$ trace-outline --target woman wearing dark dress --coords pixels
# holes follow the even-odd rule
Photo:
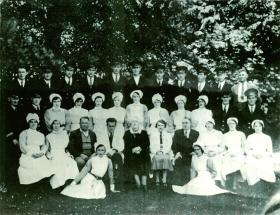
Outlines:
[[[124,137],[123,136],[125,146],[124,149],[124,167],[127,172],[128,176],[133,176],[136,183],[137,188],[143,186],[144,190],[147,190],[147,176],[149,172],[150,165],[149,148],[149,139],[146,131],[140,129],[140,124],[138,119],[133,119],[131,122],[131,126],[129,130],[125,132]]]

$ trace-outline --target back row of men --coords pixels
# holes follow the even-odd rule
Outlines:
[[[22,104],[26,103],[30,97],[30,93],[39,93],[42,98],[42,107],[46,109],[49,105],[49,95],[52,93],[58,93],[64,98],[63,107],[67,109],[73,106],[72,96],[77,92],[81,92],[85,97],[84,108],[91,109],[94,105],[91,99],[92,94],[96,92],[101,92],[107,97],[111,97],[114,92],[122,92],[124,96],[123,106],[129,105],[129,93],[137,89],[142,90],[144,96],[141,102],[148,106],[148,108],[152,107],[151,102],[151,96],[159,92],[163,97],[163,106],[169,111],[173,110],[176,106],[173,101],[175,96],[180,95],[185,95],[188,99],[187,109],[192,110],[196,108],[196,100],[199,95],[208,95],[210,103],[208,105],[209,108],[215,107],[219,99],[222,92],[230,92],[233,97],[232,101],[240,111],[247,101],[247,98],[245,94],[246,90],[255,86],[247,81],[248,77],[246,70],[240,70],[238,77],[238,84],[231,86],[227,80],[227,71],[218,68],[217,75],[217,83],[211,84],[207,81],[208,70],[202,67],[197,67],[196,70],[197,75],[195,77],[189,70],[189,65],[182,61],[176,63],[176,73],[175,77],[162,65],[158,64],[154,65],[154,73],[152,78],[145,78],[142,74],[142,64],[138,61],[131,63],[131,72],[129,77],[123,75],[122,68],[122,64],[118,63],[112,64],[111,69],[111,73],[101,79],[97,74],[97,67],[91,63],[85,68],[85,77],[76,77],[74,74],[75,69],[69,65],[62,66],[62,74],[60,78],[54,77],[52,70],[48,68],[44,68],[42,72],[42,77],[38,77],[30,79],[28,77],[28,70],[24,67],[18,67],[15,78],[4,83],[5,91],[8,94],[16,93],[19,97]],[[110,107],[114,104],[108,99],[104,104],[104,107]]]

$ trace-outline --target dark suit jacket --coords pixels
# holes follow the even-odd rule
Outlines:
[[[231,85],[226,82],[225,83],[222,88],[221,90],[218,86],[218,83],[216,83],[214,84],[212,89],[214,98],[215,98],[218,103],[220,103],[221,99],[221,96],[224,92],[231,93],[231,89],[232,85]]]
[[[263,120],[265,124],[265,128],[266,128],[265,115],[263,111],[261,110],[260,106],[257,105],[255,109],[254,113],[250,113],[250,111],[248,106],[246,103],[246,106],[239,112],[239,116],[241,129],[246,135],[252,134],[254,131],[251,126],[252,121],[256,120],[257,119]]]
[[[191,97],[194,101],[195,99],[196,104],[194,108],[192,109],[196,109],[198,107],[197,104],[197,100],[196,102],[197,98],[201,95],[205,95],[208,96],[209,102],[207,105],[207,107],[210,109],[212,109],[214,103],[215,105],[215,102],[213,98],[214,97],[213,94],[213,89],[211,85],[206,81],[205,85],[201,92],[198,91],[198,83],[197,81],[193,84],[192,89]]]
[[[17,79],[10,81],[7,86],[8,92],[13,93],[19,96],[20,100],[21,100],[22,104],[26,103],[30,94],[31,88],[31,84],[30,80],[27,79],[26,78],[24,87],[20,86],[20,85]]]
[[[65,80],[65,76],[64,76],[59,80],[58,85],[59,83],[59,91],[63,99],[62,106],[67,109],[68,109],[74,106],[73,97],[73,96],[75,93],[80,91],[80,86],[79,82],[77,78],[73,76],[72,79],[72,83],[71,85],[67,84]]]
[[[216,106],[216,108],[212,109],[213,113],[213,117],[215,121],[215,127],[216,129],[221,131],[224,133],[228,131],[229,130],[227,124],[227,119],[230,117],[234,117],[238,118],[238,113],[237,108],[230,104],[227,112],[225,113],[222,109],[222,105],[220,102],[219,105]]]
[[[193,147],[193,143],[197,141],[199,134],[200,133],[196,131],[191,129],[189,134],[189,138],[187,138],[184,134],[184,130],[182,129],[180,129],[176,131],[173,137],[172,150],[175,156],[177,152],[180,152],[183,158],[181,159],[186,159],[189,163],[191,160],[192,155],[190,154],[193,150],[192,145]],[[186,164],[187,166],[187,163]],[[190,163],[189,164],[190,166]]]
[[[74,158],[78,157],[83,151],[82,146],[83,145],[81,133],[80,129],[78,129],[71,132],[69,138],[69,144],[67,148],[70,153],[70,154],[74,156]],[[94,145],[96,142],[96,136],[94,132],[90,130],[89,129],[89,134],[91,139],[91,143],[92,147],[91,151],[93,154],[95,150]]]

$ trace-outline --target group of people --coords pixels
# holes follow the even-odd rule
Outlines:
[[[230,177],[232,182],[230,188],[236,189],[240,182],[246,182],[251,186],[262,180],[272,183],[276,180],[273,167],[272,152],[272,141],[269,135],[263,132],[267,125],[264,112],[260,107],[261,100],[258,88],[247,81],[248,75],[244,69],[238,73],[239,82],[232,86],[226,81],[226,71],[218,70],[217,84],[210,86],[206,79],[208,71],[201,67],[197,72],[197,80],[188,79],[188,65],[178,61],[176,77],[171,77],[161,65],[155,65],[153,77],[145,80],[141,74],[142,65],[136,61],[132,66],[131,79],[126,81],[121,75],[121,63],[112,64],[112,72],[101,81],[95,75],[96,67],[91,65],[86,71],[85,81],[74,85],[73,67],[65,66],[64,75],[60,80],[60,88],[52,88],[52,72],[48,70],[43,71],[43,78],[38,86],[31,82],[28,89],[27,72],[25,68],[18,68],[16,79],[4,90],[8,95],[8,103],[5,116],[4,128],[6,141],[5,150],[5,160],[6,168],[4,172],[8,183],[19,179],[19,183],[26,185],[36,183],[45,178],[50,178],[49,182],[53,189],[62,188],[61,193],[68,196],[87,199],[96,198],[105,198],[107,181],[112,192],[124,191],[128,183],[133,182],[138,189],[148,190],[148,178],[153,178],[156,187],[172,187],[173,191],[181,194],[204,195],[213,195],[230,191],[228,184]]]

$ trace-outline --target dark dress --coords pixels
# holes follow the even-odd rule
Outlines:
[[[147,175],[150,167],[149,146],[149,139],[147,133],[147,132],[142,130],[141,133],[133,133],[129,130],[125,132],[124,137],[123,136],[125,146],[124,147],[124,168],[130,176],[133,175]],[[138,154],[132,153],[133,148],[138,146],[143,150]]]
[[[173,185],[183,186],[185,184],[190,180],[190,175],[191,161],[192,157],[191,153],[193,150],[192,145],[193,147],[193,143],[197,141],[199,134],[198,132],[194,130],[190,130],[189,137],[187,138],[184,134],[183,128],[179,130],[175,131],[175,133],[173,139],[172,150],[175,156],[179,151],[181,153],[182,157],[182,158],[177,159],[175,162],[174,170],[171,175],[170,182]]]

